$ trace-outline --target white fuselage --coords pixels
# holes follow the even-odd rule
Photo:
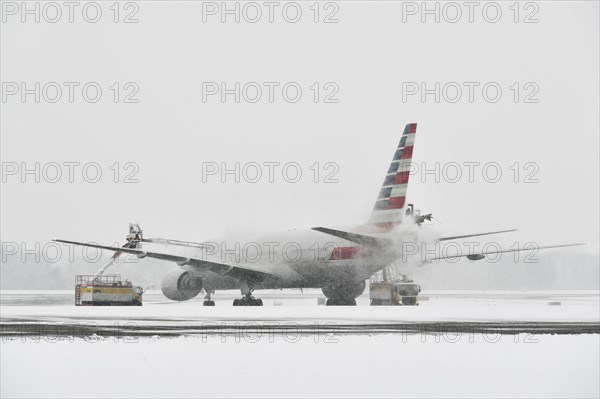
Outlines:
[[[206,249],[194,249],[194,257],[209,261],[232,265],[249,265],[274,274],[254,282],[254,289],[307,288],[316,288],[366,280],[374,273],[387,266],[400,255],[386,250],[370,250],[340,238],[312,230],[305,230],[293,230],[262,236],[256,239],[249,238],[205,241],[211,247]],[[204,289],[215,290],[239,288],[241,282],[230,276],[189,268],[190,273],[203,279]]]

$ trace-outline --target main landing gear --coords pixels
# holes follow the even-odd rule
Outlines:
[[[255,298],[252,294],[254,287],[254,281],[242,281],[240,285],[241,292],[243,296],[241,299],[235,299],[233,302],[233,306],[263,306],[262,300],[258,298]]]
[[[366,287],[366,282],[361,280],[359,281],[346,281],[333,285],[323,287],[322,292],[328,299],[325,306],[356,306],[356,298],[360,296],[364,291]]]
[[[263,302],[260,298],[256,298],[249,293],[240,299],[234,299],[233,304],[233,306],[263,306]]]
[[[356,306],[356,300],[353,298],[331,298],[326,300],[326,306]]]

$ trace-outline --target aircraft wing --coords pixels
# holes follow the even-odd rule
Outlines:
[[[434,260],[450,259],[462,257],[466,257],[471,260],[479,260],[484,259],[486,255],[490,255],[495,254],[511,252],[532,251],[536,251],[542,249],[546,249],[568,247],[574,246],[589,245],[586,243],[575,243],[571,244],[565,244],[542,246],[533,245],[519,248],[511,249],[491,250],[483,252],[468,254],[446,255],[427,259],[427,262],[436,261]]]
[[[443,237],[438,239],[438,241],[445,241],[449,240],[466,238],[473,237],[488,235],[504,233],[517,231],[517,229],[511,229],[507,230],[498,231],[479,233],[466,235],[447,237]]]
[[[139,258],[143,258],[147,257],[162,260],[173,262],[180,266],[190,266],[198,270],[205,271],[211,271],[223,275],[227,274],[233,277],[239,277],[243,276],[263,278],[277,275],[271,271],[252,265],[243,265],[239,264],[231,265],[194,258],[176,255],[160,253],[129,248],[106,246],[95,244],[86,243],[57,239],[52,241],[68,244],[77,245],[107,250],[124,253],[134,254]]]

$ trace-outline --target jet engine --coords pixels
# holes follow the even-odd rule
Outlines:
[[[189,271],[179,269],[175,269],[166,274],[162,281],[161,288],[164,295],[169,299],[176,301],[183,301],[191,299],[198,295],[202,289],[202,278],[193,276]]]
[[[342,283],[338,285],[330,285],[322,288],[323,294],[328,298],[351,298],[353,299],[359,297],[364,291],[366,287],[366,282],[362,280],[360,281],[354,281]]]

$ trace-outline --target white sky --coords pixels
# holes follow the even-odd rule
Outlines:
[[[1,233],[3,241],[47,241],[55,237],[106,242],[123,241],[129,221],[140,221],[147,235],[198,241],[239,231],[359,224],[367,219],[405,123],[419,123],[413,161],[433,168],[434,162],[498,162],[504,175],[497,184],[487,183],[478,172],[474,182],[436,183],[431,175],[424,183],[413,177],[407,199],[441,220],[443,232],[478,232],[490,229],[521,228],[517,238],[541,243],[592,242],[586,251],[598,252],[599,230],[599,16],[598,2],[537,2],[539,24],[513,23],[509,3],[502,3],[503,17],[497,24],[486,23],[477,12],[474,23],[420,22],[416,15],[403,24],[401,2],[339,2],[338,24],[313,24],[310,3],[301,3],[305,14],[298,24],[285,23],[277,13],[275,23],[220,23],[216,16],[203,23],[201,2],[139,2],[138,24],[112,24],[109,3],[103,3],[104,17],[98,24],[83,23],[79,16],[75,23],[22,23],[12,15],[1,26],[1,81],[6,82],[97,82],[105,89],[102,100],[92,105],[77,97],[74,103],[21,102],[14,96],[1,103],[1,157],[3,163],[98,162],[105,172],[99,184],[89,184],[77,174],[74,183],[22,182],[19,177],[9,176],[1,191]],[[279,98],[273,103],[202,102],[202,82],[298,82],[304,90],[302,100],[292,105]],[[221,183],[218,178],[201,179],[201,162],[298,162],[306,177],[297,184],[287,183],[278,175],[275,183]],[[474,102],[420,102],[417,95],[402,102],[402,82],[481,82],[497,82],[504,91],[500,102],[488,103],[477,93]],[[137,104],[112,103],[108,87],[114,82],[136,82],[140,89]],[[337,104],[312,103],[308,87],[314,82],[335,82],[340,87]],[[138,184],[112,183],[109,166],[115,162],[139,164]],[[313,183],[308,166],[314,163],[337,163],[339,184]],[[538,164],[537,184],[513,183],[509,167],[516,162]],[[513,103],[510,87],[515,82],[536,82],[538,103]]]

